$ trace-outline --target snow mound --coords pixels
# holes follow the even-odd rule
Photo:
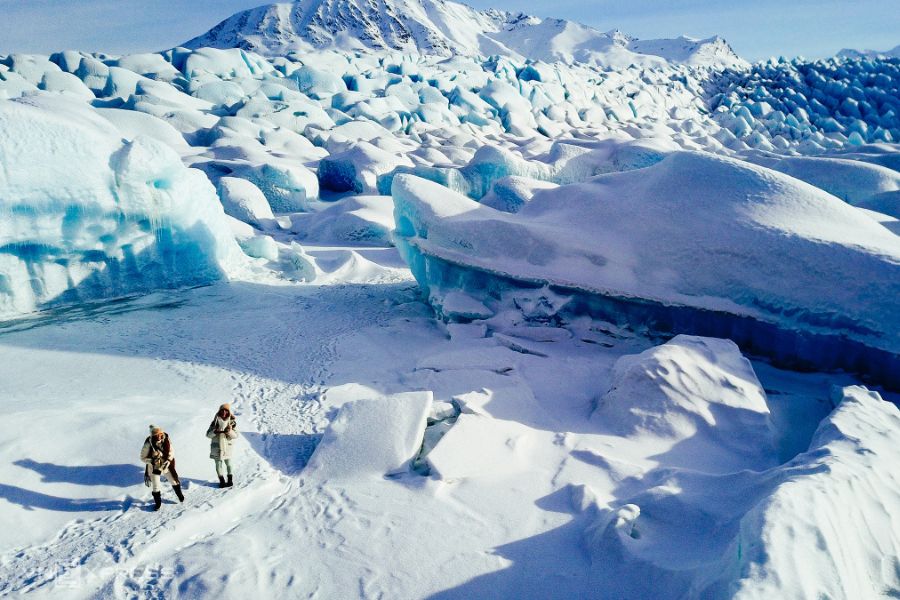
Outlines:
[[[293,215],[291,230],[301,239],[322,242],[363,243],[368,244],[393,245],[391,234],[393,227],[393,202],[391,196],[352,196],[338,201],[319,212]]]
[[[741,345],[789,364],[862,370],[893,381],[900,345],[900,319],[893,302],[900,289],[900,239],[863,212],[816,188],[774,171],[731,159],[700,153],[676,152],[647,168],[597,177],[587,182],[538,192],[515,214],[497,211],[432,182],[403,174],[393,180],[397,246],[439,311],[444,293],[460,289],[498,310],[505,289],[508,302],[542,320],[580,313],[673,333],[694,333],[734,339]],[[529,289],[530,300],[509,298]]]
[[[636,355],[623,356],[615,363],[611,388],[596,408],[592,418],[615,435],[657,437],[676,447],[668,451],[667,465],[677,465],[681,462],[708,472],[730,472],[743,469],[760,470],[774,466],[775,450],[765,394],[750,364],[732,341],[680,335],[665,344]]]
[[[843,388],[838,395],[839,405],[819,426],[808,451],[780,469],[780,483],[774,491],[741,519],[740,532],[724,558],[722,576],[716,587],[735,591],[735,598],[786,597],[826,597],[830,598],[891,597],[900,587],[900,479],[895,466],[900,458],[896,440],[900,432],[900,411],[877,394],[859,386]],[[796,471],[805,471],[805,476],[794,477]],[[794,560],[803,552],[804,561]]]
[[[201,284],[221,279],[240,259],[240,252],[233,239],[213,187],[201,172],[185,168],[174,151],[151,137],[139,135],[131,141],[123,141],[119,130],[87,105],[57,97],[46,96],[0,102],[0,202],[0,316],[7,317],[53,306],[173,287]]]
[[[707,458],[694,453],[695,463],[684,462],[680,468],[665,466],[620,482],[620,492],[611,507],[599,502],[590,488],[576,488],[575,505],[593,516],[584,538],[592,560],[592,573],[598,595],[633,598],[645,597],[826,598],[888,597],[900,584],[900,528],[900,481],[893,466],[900,457],[894,440],[900,432],[900,414],[897,407],[864,388],[852,387],[841,390],[837,408],[820,424],[808,450],[782,466],[762,471],[706,472]]]
[[[767,161],[758,161],[764,165],[811,184],[855,206],[869,207],[878,201],[883,195],[900,190],[900,172],[879,165],[857,160],[846,160],[838,155],[833,157],[788,157]]]
[[[400,474],[409,470],[412,461],[421,446],[427,422],[433,403],[433,395],[429,392],[409,392],[375,400],[357,400],[343,405],[329,426],[310,460],[307,469],[329,479],[349,479],[367,476],[383,476]]]

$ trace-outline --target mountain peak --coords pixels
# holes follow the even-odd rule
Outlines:
[[[721,38],[639,41],[617,30],[603,33],[593,28],[568,20],[537,17],[520,12],[512,13],[493,9],[481,11],[451,0],[299,0],[293,3],[266,5],[237,13],[184,45],[189,48],[208,46],[220,48],[238,47],[269,55],[329,48],[348,50],[396,51],[438,55],[498,55],[521,59],[585,63],[597,66],[624,67],[631,65],[660,66],[672,62],[703,66],[734,66],[745,64]]]

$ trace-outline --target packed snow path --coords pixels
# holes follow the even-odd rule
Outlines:
[[[102,575],[116,573],[116,592],[125,594],[151,586],[147,558],[220,532],[221,524],[239,516],[244,518],[283,495],[292,486],[290,476],[300,471],[311,453],[324,420],[318,399],[336,356],[335,347],[342,336],[362,328],[383,326],[403,312],[424,316],[426,309],[416,301],[406,311],[396,303],[415,301],[413,284],[391,286],[341,286],[325,288],[280,287],[266,288],[247,283],[213,287],[66,312],[72,320],[55,323],[52,316],[4,335],[2,353],[17,357],[4,362],[4,371],[35,369],[31,384],[40,387],[49,374],[39,348],[149,359],[150,371],[164,363],[167,372],[160,389],[156,422],[167,423],[165,390],[170,387],[169,377],[192,383],[198,396],[194,406],[203,420],[222,401],[231,400],[240,417],[240,427],[255,452],[241,453],[234,490],[218,490],[212,482],[211,462],[199,473],[182,465],[190,463],[183,435],[172,435],[187,499],[183,505],[174,504],[171,489],[164,485],[165,504],[160,514],[149,514],[145,490],[106,502],[107,516],[77,520],[65,526],[53,540],[4,555],[0,568],[0,593],[35,591],[50,582],[70,581],[75,585],[105,583]],[[4,499],[31,508],[46,508],[20,488],[4,487]],[[203,401],[203,383],[214,378],[228,395]],[[135,421],[133,447],[140,447],[146,424]],[[3,381],[29,380],[5,371]],[[82,407],[72,402],[71,411],[96,410],[98,406]],[[84,501],[82,508],[89,513],[97,502]],[[114,459],[131,461],[136,451]]]

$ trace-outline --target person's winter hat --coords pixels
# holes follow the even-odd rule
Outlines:
[[[230,403],[223,403],[220,407],[219,411],[220,410],[224,409],[227,410],[230,414],[231,410],[231,406]]]
[[[151,424],[149,427],[151,435],[153,435],[163,433],[163,431],[161,427],[154,425]]]

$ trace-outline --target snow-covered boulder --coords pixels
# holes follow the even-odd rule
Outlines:
[[[274,215],[265,197],[258,187],[248,180],[232,177],[222,177],[218,183],[218,193],[226,214],[252,225],[260,226],[263,219],[273,219]]]
[[[393,227],[393,202],[391,196],[351,196],[337,201],[320,212],[294,215],[291,230],[301,239],[319,242],[357,243],[383,245],[393,245],[391,234]]]
[[[58,97],[45,96],[0,103],[0,208],[5,216],[0,221],[0,246],[7,249],[0,256],[0,316],[7,317],[61,304],[210,282],[224,277],[229,268],[236,265],[242,256],[232,237],[213,187],[201,172],[184,168],[178,155],[166,145],[144,135],[125,142],[117,128],[86,105]]]
[[[329,426],[309,462],[307,470],[329,480],[343,480],[361,477],[383,477],[387,475],[401,474],[409,470],[412,461],[421,446],[433,400],[432,392],[409,392],[375,400],[357,400],[343,405]]]

